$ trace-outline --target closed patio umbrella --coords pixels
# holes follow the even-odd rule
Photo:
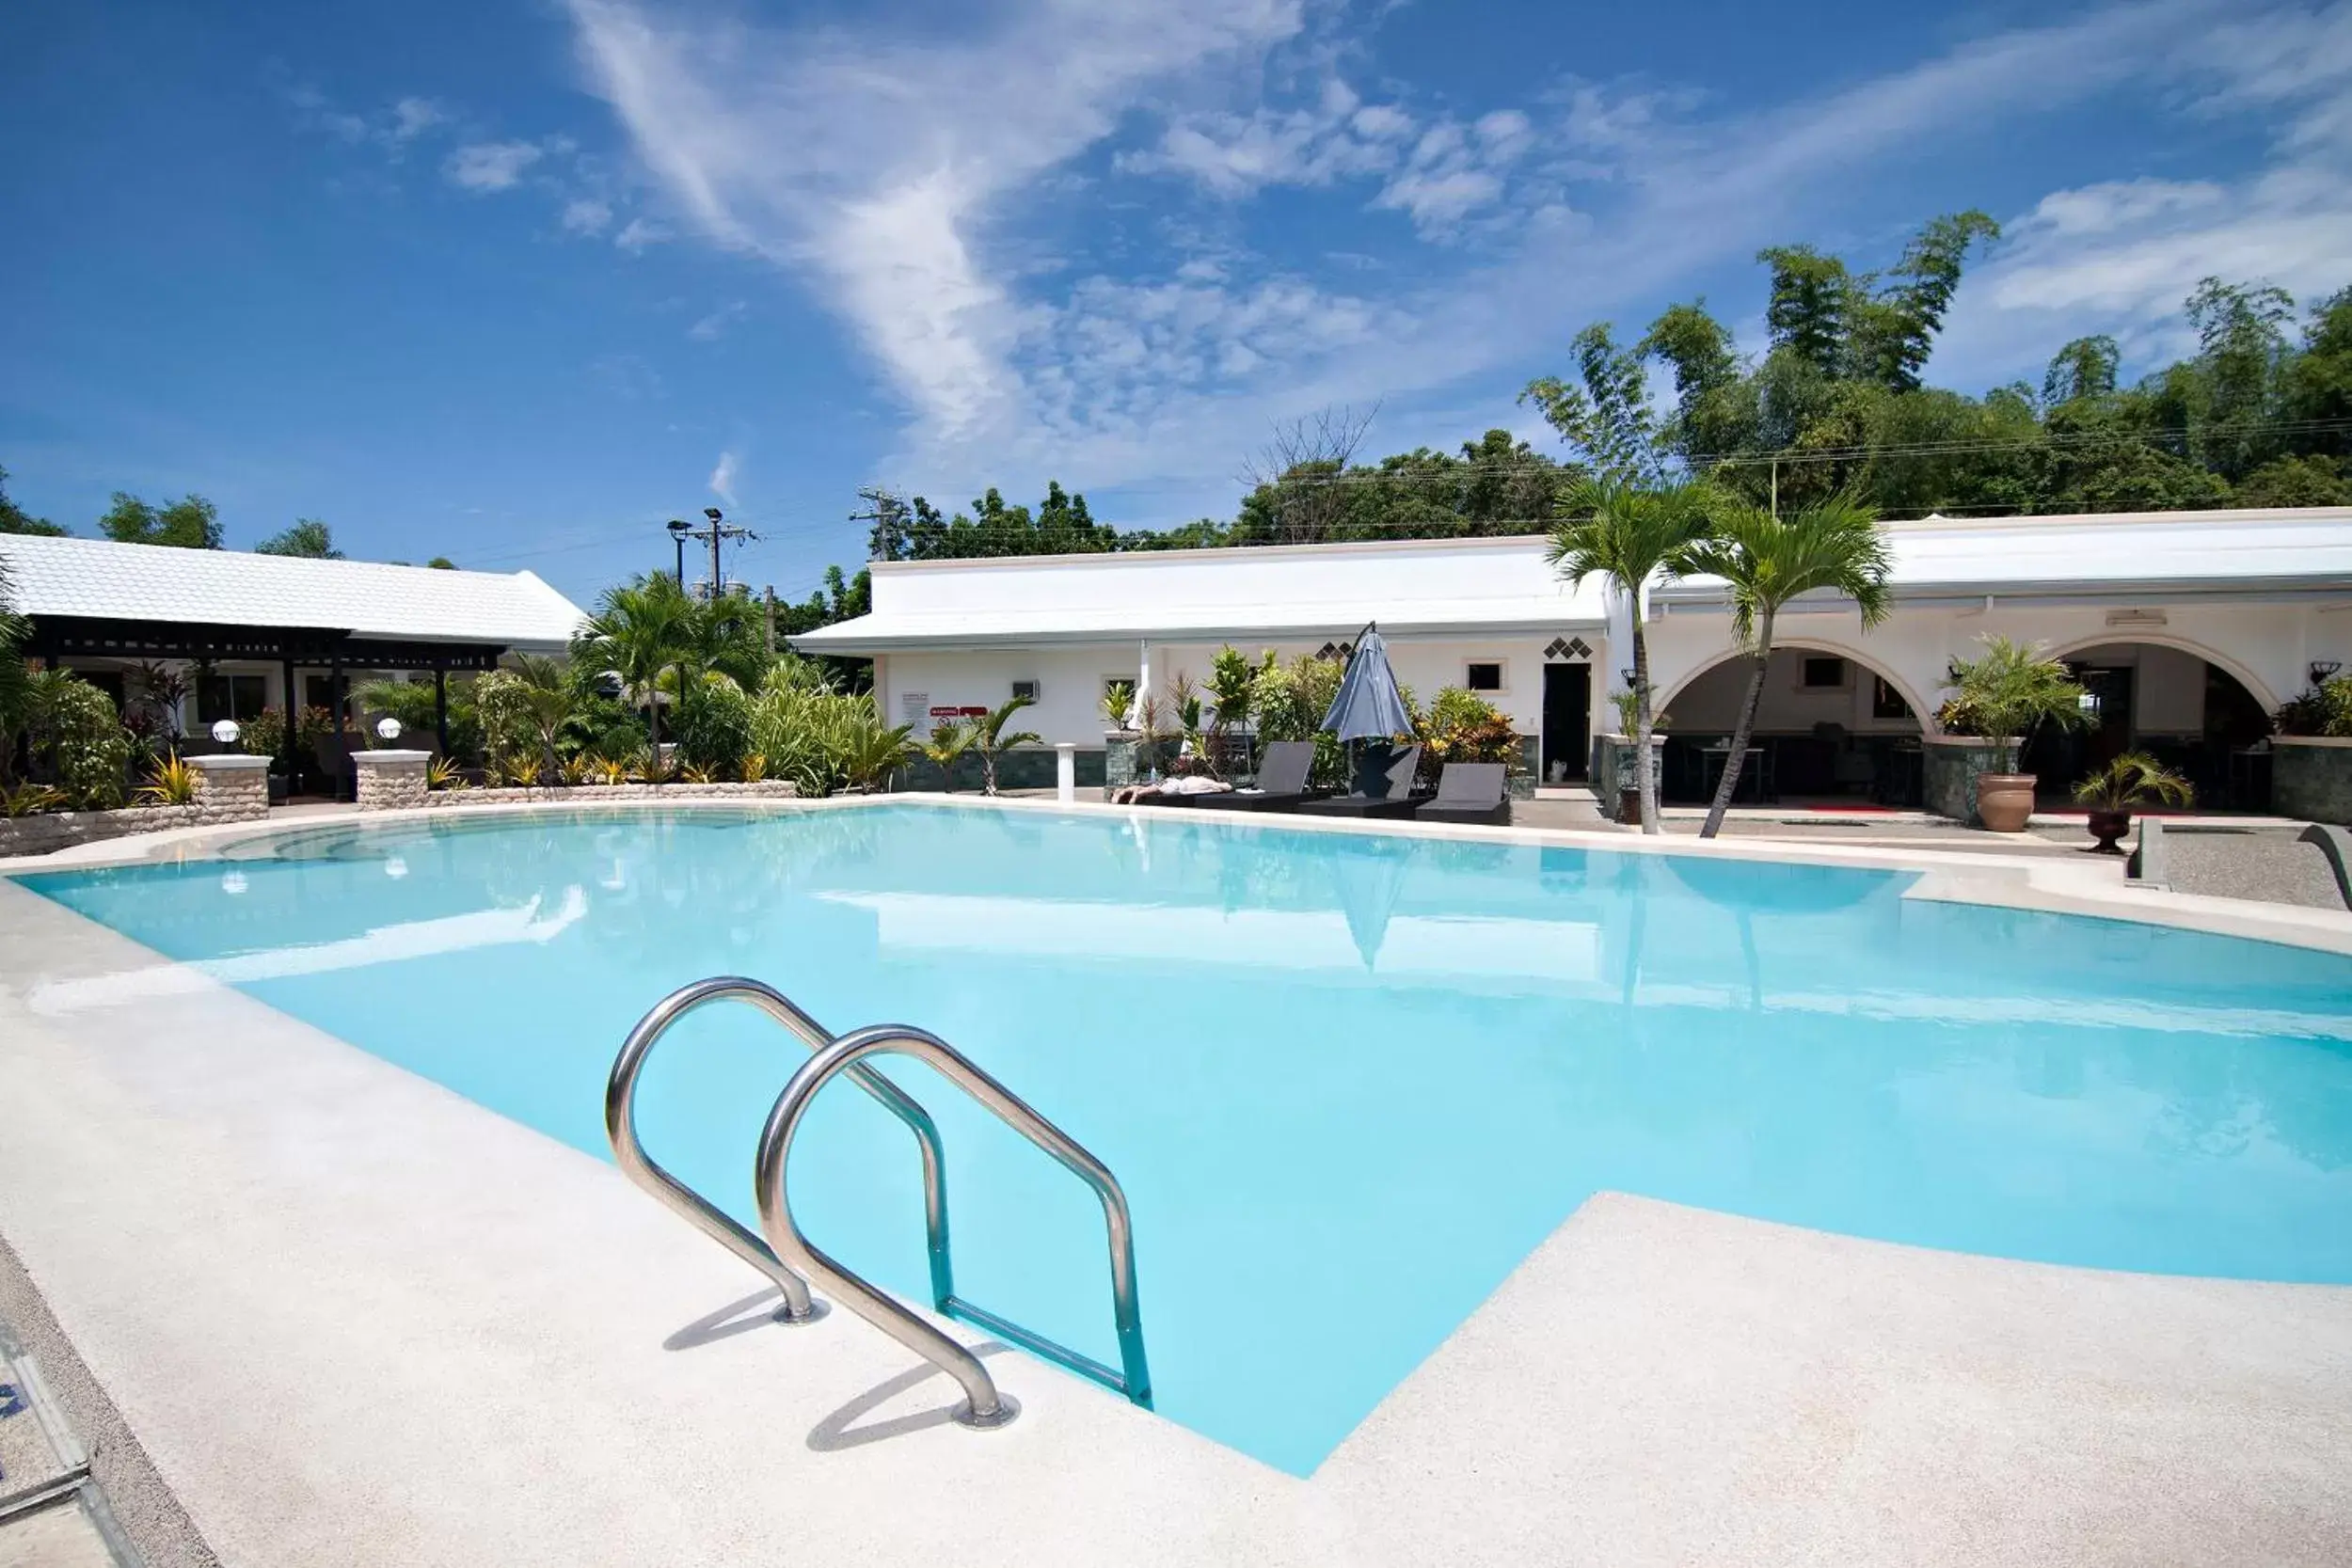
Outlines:
[[[1339,690],[1320,727],[1343,742],[1365,738],[1384,738],[1411,732],[1412,725],[1375,624],[1368,625],[1359,637]]]

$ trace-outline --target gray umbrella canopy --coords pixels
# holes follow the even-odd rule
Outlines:
[[[1337,694],[1320,727],[1343,742],[1363,738],[1382,738],[1411,733],[1412,724],[1377,629],[1369,626],[1359,639]]]

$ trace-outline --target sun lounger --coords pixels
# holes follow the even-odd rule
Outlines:
[[[1497,763],[1446,763],[1442,768],[1436,797],[1418,805],[1413,819],[1423,821],[1506,825],[1510,820],[1510,803],[1505,792],[1505,765]]]
[[[1269,742],[1261,762],[1256,789],[1188,797],[1169,802],[1195,809],[1230,810],[1279,810],[1295,808],[1311,798],[1308,784],[1316,748],[1313,741]]]
[[[1358,769],[1356,789],[1348,795],[1304,802],[1295,809],[1307,814],[1373,817],[1411,817],[1415,804],[1410,793],[1422,748],[1416,745],[1387,753],[1368,750]]]

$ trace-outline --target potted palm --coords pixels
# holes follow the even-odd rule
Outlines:
[[[2181,807],[2192,803],[2195,792],[2188,782],[2144,752],[2124,752],[2074,784],[2074,800],[2090,807],[2088,828],[2095,841],[2094,853],[2121,855],[2118,842],[2129,832],[2133,805],[2150,800]]]
[[[2017,772],[2018,758],[2026,736],[2040,722],[2076,727],[2089,722],[2081,705],[2086,689],[2040,644],[2021,643],[1996,634],[1981,639],[1985,652],[1976,659],[1954,663],[1948,683],[1957,700],[1947,710],[1989,742],[1995,755],[1995,770],[1978,773],[1975,782],[1975,806],[1980,824],[1994,832],[2020,832],[2025,828],[2034,805],[2037,776]]]

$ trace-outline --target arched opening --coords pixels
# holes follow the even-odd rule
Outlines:
[[[2075,782],[2126,751],[2146,752],[2192,782],[2200,806],[2266,811],[2269,800],[2269,753],[2256,745],[2270,733],[2269,705],[2244,679],[2189,645],[2120,639],[2075,647],[2058,654],[2089,691],[2094,705],[2088,728],[2061,731],[2045,726],[2028,739],[2020,766],[2039,778],[2039,795],[2052,804],[2069,800]]]
[[[1773,647],[1735,802],[1829,808],[1918,808],[1923,802],[1922,714],[1903,683],[1841,647],[1787,642]],[[1661,758],[1661,800],[1674,804],[1707,804],[1721,778],[1753,666],[1745,656],[1732,652],[1671,690],[1661,710],[1666,742]]]

